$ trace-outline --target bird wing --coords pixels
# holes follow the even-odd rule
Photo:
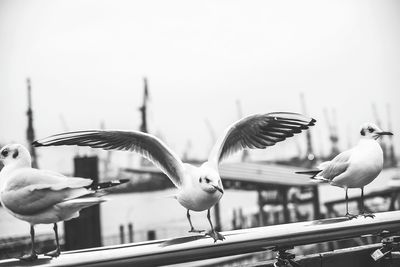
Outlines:
[[[33,145],[38,146],[55,146],[68,145],[89,146],[93,148],[100,148],[108,150],[121,150],[134,151],[152,162],[168,176],[175,185],[179,188],[182,185],[184,169],[183,164],[179,157],[162,142],[161,140],[154,136],[149,134],[137,131],[110,131],[91,130],[87,131],[70,132],[54,135],[34,142]]]
[[[319,166],[322,170],[318,175],[330,181],[332,180],[339,175],[345,172],[347,169],[350,163],[350,158],[352,154],[352,150],[348,150],[343,152],[338,155],[332,160],[328,162],[323,163]]]
[[[1,194],[1,199],[4,205],[10,210],[15,213],[23,215],[30,215],[35,214],[52,206],[66,200],[75,198],[92,193],[84,186],[89,186],[92,182],[92,180],[83,178],[69,178],[56,173],[29,168],[23,168],[10,173],[6,187]]]
[[[242,149],[249,148],[257,148],[262,149],[282,141],[314,125],[316,120],[297,113],[281,112],[273,112],[275,113],[260,114],[252,115],[244,118],[234,123],[225,130],[225,134],[220,137],[210,153],[208,160],[215,166],[224,158]]]

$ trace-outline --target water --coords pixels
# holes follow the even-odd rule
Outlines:
[[[118,234],[119,225],[122,224],[127,228],[128,223],[133,223],[133,227],[135,232],[135,241],[142,241],[147,239],[145,235],[147,230],[156,230],[157,238],[164,238],[184,235],[188,234],[189,226],[186,216],[186,209],[179,204],[175,199],[171,198],[165,197],[174,193],[176,189],[168,189],[170,190],[142,193],[112,195],[112,200],[103,204],[101,208],[102,232],[104,236],[110,236]],[[231,224],[233,209],[242,208],[243,210],[256,211],[257,193],[253,191],[227,190],[220,202],[220,207],[221,223],[224,229],[231,229]],[[207,211],[202,212],[191,212],[191,216],[192,222],[197,229],[209,229],[209,224],[206,217]],[[214,222],[214,215],[212,212],[212,219]]]

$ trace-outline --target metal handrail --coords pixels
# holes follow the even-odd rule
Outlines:
[[[42,266],[148,266],[180,263],[259,251],[303,245],[370,235],[375,235],[385,230],[391,233],[396,233],[400,231],[400,211],[377,213],[375,219],[362,217],[350,220],[345,217],[271,226],[270,226],[224,232],[225,240],[214,243],[212,239],[201,235],[194,235],[178,238],[130,244],[64,252],[57,258],[53,259],[42,257],[35,263]],[[0,261],[0,266],[27,266],[16,259]]]

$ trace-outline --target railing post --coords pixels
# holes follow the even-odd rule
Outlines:
[[[312,202],[314,214],[314,220],[322,219],[321,218],[320,206],[319,195],[319,190],[318,186],[313,186],[312,188],[313,200],[313,204]]]
[[[128,224],[129,241],[131,243],[135,242],[134,241],[133,226],[133,224],[131,223]]]
[[[263,203],[262,190],[258,190],[257,193],[258,191],[258,197],[259,213],[258,219],[259,221],[259,226],[264,226],[264,213],[263,208],[264,204]]]
[[[157,239],[156,238],[156,232],[153,230],[149,230],[147,233],[147,238],[149,241]]]
[[[289,223],[290,221],[290,215],[288,207],[288,189],[286,188],[282,188],[279,190],[282,197],[283,215],[284,219],[284,223]]]
[[[222,230],[220,218],[220,212],[219,203],[220,202],[216,203],[214,207],[215,223],[215,230],[220,231]]]
[[[125,242],[124,226],[122,224],[119,226],[120,240],[120,244],[124,244]]]

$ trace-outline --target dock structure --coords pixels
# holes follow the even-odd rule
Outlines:
[[[296,221],[291,218],[288,204],[295,202],[297,207],[301,205],[312,205],[312,213],[309,219],[320,219],[321,217],[319,200],[318,185],[303,177],[294,173],[297,171],[303,170],[303,168],[273,164],[259,163],[241,162],[239,163],[222,163],[219,167],[220,175],[225,189],[236,189],[252,191],[256,191],[258,195],[257,205],[258,205],[258,226],[263,226],[269,224],[264,211],[264,206],[269,205],[278,206],[282,207],[283,214],[283,218],[278,220],[281,223],[287,223]],[[126,168],[125,171],[137,174],[149,174],[155,178],[167,181],[169,184],[169,178],[157,168],[153,166],[136,168]],[[218,207],[216,204],[215,215],[215,219],[216,225],[220,225]],[[294,199],[294,195],[290,193],[292,189],[296,189],[297,193],[295,197],[299,196],[298,199]]]
[[[39,266],[155,266],[171,264],[188,263],[195,261],[262,251],[271,250],[277,251],[284,256],[286,250],[297,246],[365,236],[381,236],[384,230],[386,237],[397,234],[400,230],[400,211],[377,213],[374,219],[361,217],[351,220],[344,217],[287,224],[254,228],[224,232],[226,240],[214,243],[212,239],[203,235],[193,235],[171,239],[151,241],[145,242],[64,252],[57,258],[41,257],[33,264]],[[0,266],[31,266],[32,262],[28,264],[15,259],[0,261]],[[378,243],[372,247],[368,245],[368,253],[380,247]],[[369,257],[363,261],[373,262]],[[339,266],[330,264],[317,266]],[[355,265],[343,264],[344,267]],[[365,258],[370,254],[363,253]]]

